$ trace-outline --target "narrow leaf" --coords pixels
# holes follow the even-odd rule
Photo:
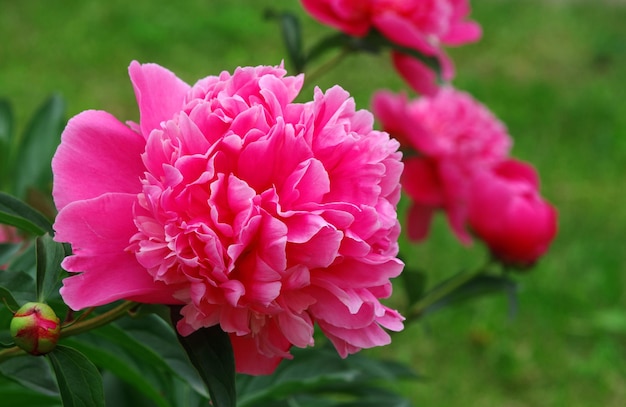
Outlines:
[[[38,235],[42,235],[46,233],[54,234],[50,221],[41,213],[22,201],[4,192],[0,192],[0,223],[11,225],[28,232]]]
[[[18,243],[0,243],[0,267],[4,267],[11,261],[13,257],[20,249],[22,245]]]
[[[58,382],[60,392],[64,407],[105,407],[102,379],[98,370],[94,364],[82,354],[76,350],[65,346],[58,346],[55,350],[48,355]]]
[[[55,242],[49,234],[36,238],[36,288],[38,301],[43,302],[54,289],[59,279],[62,270],[61,263],[65,256],[65,250],[63,244]]]
[[[217,325],[212,327],[201,329],[187,336],[177,335],[191,362],[198,371],[208,389],[213,407],[236,407],[235,368],[234,357],[231,343],[228,335]],[[181,319],[180,312],[180,307],[172,307],[171,311],[174,324]]]
[[[350,37],[345,34],[341,32],[337,32],[323,38],[312,47],[307,54],[305,63],[308,64],[314,61],[333,49],[337,49],[349,47],[351,42]]]
[[[52,95],[41,105],[32,118],[20,142],[14,165],[19,165],[19,170],[15,173],[13,190],[16,196],[23,197],[28,187],[40,184],[47,184],[51,179],[51,173],[50,162],[60,141],[60,135],[64,124],[65,104],[63,98],[58,95]]]
[[[294,401],[289,406],[302,402],[306,405],[321,405],[344,406],[341,402],[329,402],[335,400],[354,400],[356,405],[381,397],[388,399],[396,396],[400,401],[401,397],[389,392],[389,388],[400,380],[413,380],[418,377],[411,369],[398,363],[370,358],[361,354],[352,355],[345,359],[341,358],[333,347],[327,346],[307,349],[293,349],[294,359],[282,361],[272,376],[242,376],[238,377],[239,393],[239,407],[272,407],[286,405],[280,403],[286,400]],[[381,403],[381,407],[396,405]],[[308,403],[308,397],[313,404]]]
[[[0,189],[6,188],[6,183],[8,182],[9,172],[7,168],[11,150],[11,142],[13,131],[14,122],[13,113],[9,101],[5,99],[0,99]]]
[[[9,144],[9,142],[13,133],[14,120],[11,105],[9,101],[5,99],[0,99],[0,146],[4,147],[6,148]],[[0,150],[0,154],[3,154],[7,151],[3,150]]]
[[[8,380],[0,380],[0,395],[3,406],[36,407],[61,407],[61,403],[58,397],[51,396],[33,392],[32,390],[19,385]]]
[[[450,293],[432,304],[423,311],[424,315],[432,313],[450,305],[454,305],[488,295],[500,293],[505,293],[509,301],[509,311],[511,316],[515,315],[517,300],[516,301],[517,285],[514,281],[504,276],[482,275],[478,275],[473,278]]]
[[[128,384],[134,387],[153,402],[158,407],[168,407],[172,406],[166,398],[169,389],[166,387],[167,379],[158,368],[137,359],[123,348],[90,332],[80,336],[80,340],[72,338],[65,339],[65,343],[70,345],[88,357],[98,367],[109,371]]]
[[[287,53],[288,56],[294,68],[298,72],[303,72],[305,67],[305,61],[302,42],[302,34],[300,22],[298,18],[295,14],[288,12],[284,12],[278,13],[272,10],[267,10],[265,14],[267,18],[277,19],[279,21],[281,32]]]
[[[409,307],[416,303],[422,296],[425,290],[427,279],[426,273],[420,270],[416,270],[405,268],[406,269],[401,273],[401,277],[408,300],[409,304],[408,305]]]
[[[209,395],[205,386],[196,369],[191,364],[184,350],[177,342],[177,337],[175,332],[169,321],[169,308],[165,306],[161,306],[167,310],[167,322],[159,316],[155,315],[143,315],[132,318],[126,318],[116,321],[112,326],[117,326],[132,339],[125,341],[126,346],[131,347],[133,343],[138,343],[149,349],[161,358],[168,365],[168,370],[190,386],[193,390],[203,397],[208,398]],[[157,307],[145,304],[140,307],[139,311],[145,308],[152,307],[153,310]]]
[[[7,288],[0,286],[0,306],[7,306],[13,312],[17,311],[19,307],[19,305],[11,293]]]

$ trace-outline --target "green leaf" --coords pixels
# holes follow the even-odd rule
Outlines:
[[[97,334],[96,331],[84,334],[77,338],[66,338],[65,343],[85,354],[96,366],[109,371],[125,382],[134,387],[160,407],[173,407],[166,398],[169,391],[167,387],[168,377],[163,375],[159,370],[131,354],[125,349],[114,342],[108,340]]]
[[[32,390],[19,385],[8,380],[0,380],[0,397],[3,406],[36,407],[62,407],[58,396],[56,397],[34,392]]]
[[[10,175],[6,165],[9,161],[11,147],[11,142],[13,131],[14,122],[13,113],[9,101],[5,99],[0,99],[0,189],[6,188],[6,184]]]
[[[409,307],[416,303],[421,299],[425,290],[426,285],[427,281],[427,274],[421,270],[417,270],[405,268],[405,270],[400,275],[403,283],[404,289],[407,295]]]
[[[240,400],[239,407],[267,407],[300,405],[305,406],[342,406],[347,402],[366,405],[366,401],[380,398],[404,400],[402,397],[388,390],[399,380],[417,378],[416,374],[409,368],[401,364],[373,359],[357,353],[343,360],[332,347],[324,347],[293,350],[294,359],[283,361],[271,376],[239,376],[238,381]],[[403,404],[381,403],[380,405],[393,406]],[[288,404],[279,404],[288,400]]]
[[[5,266],[11,261],[13,257],[20,249],[22,245],[18,243],[14,244],[15,243],[0,243],[0,267]]]
[[[0,363],[0,374],[5,377],[37,393],[49,396],[58,397],[59,393],[50,366],[43,357],[37,357],[25,356],[8,359]]]
[[[126,318],[116,321],[114,325],[119,327],[122,331],[130,337],[125,343],[129,347],[133,347],[137,344],[143,346],[151,352],[161,358],[165,362],[168,371],[189,385],[192,389],[203,397],[208,398],[209,395],[204,384],[197,371],[191,364],[183,348],[178,344],[177,335],[171,325],[160,317],[156,315],[141,315],[140,317]],[[169,319],[169,308],[165,306],[161,306],[167,310]],[[142,305],[139,310],[140,312],[146,305]],[[154,309],[154,306],[148,306]]]
[[[298,17],[294,14],[289,12],[275,13],[270,11],[265,15],[278,19],[284,43],[286,48],[287,54],[296,72],[303,72],[305,68],[305,60],[303,51],[301,26]]]
[[[14,312],[19,308],[19,305],[11,293],[7,288],[0,286],[0,302],[1,302],[0,306],[4,305],[7,306]]]
[[[213,407],[236,407],[235,368],[233,351],[229,336],[217,325],[209,328],[202,328],[187,336],[177,335],[191,362],[198,371],[208,389]],[[180,312],[180,307],[171,307],[171,313],[174,326],[181,319]]]
[[[42,235],[46,233],[54,234],[51,223],[45,216],[24,202],[4,192],[0,192],[0,223],[11,225],[28,232],[38,235]]]
[[[9,291],[19,304],[21,303],[33,300],[34,286],[35,288],[34,280],[32,276],[26,272],[20,270],[11,269],[0,272],[0,285]]]
[[[429,306],[423,311],[423,315],[429,314],[437,311],[445,307],[459,304],[467,301],[494,294],[505,293],[509,301],[509,312],[511,316],[515,316],[517,309],[517,283],[506,276],[498,276],[481,274],[474,277],[451,292]],[[437,290],[437,286],[432,290]]]
[[[65,122],[64,116],[65,112],[65,103],[62,97],[56,94],[49,97],[38,109],[30,121],[24,134],[20,141],[12,167],[15,169],[13,191],[16,196],[24,197],[28,188],[38,185],[43,186],[50,184],[52,174],[50,164],[55,151],[60,142],[60,135]]]
[[[105,407],[102,379],[98,370],[93,363],[77,350],[64,346],[58,346],[54,351],[48,354],[56,377],[64,407]]]
[[[323,38],[314,45],[309,51],[306,55],[306,60],[305,62],[307,65],[319,58],[331,50],[341,48],[349,47],[352,38],[343,33],[339,32],[330,35]]]
[[[65,256],[65,250],[63,244],[55,242],[49,234],[36,238],[36,286],[37,298],[39,302],[44,302],[46,298],[50,295],[57,285],[62,271],[61,263]]]

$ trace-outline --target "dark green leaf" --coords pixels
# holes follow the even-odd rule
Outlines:
[[[166,398],[169,391],[167,387],[169,376],[165,376],[158,369],[142,361],[141,357],[136,357],[119,345],[104,338],[95,332],[83,334],[78,338],[65,338],[65,343],[77,349],[88,357],[98,367],[108,370],[125,382],[134,387],[160,407],[171,407],[172,405]]]
[[[56,149],[60,142],[60,135],[65,122],[64,116],[65,112],[65,101],[58,95],[52,95],[39,107],[29,123],[20,143],[13,166],[18,165],[20,169],[14,173],[14,192],[16,196],[23,197],[28,188],[37,185],[48,185],[51,180],[51,172],[50,163]]]
[[[58,397],[58,389],[54,379],[49,365],[43,357],[37,357],[26,356],[8,359],[0,364],[0,374],[5,377],[35,392],[49,396]]]
[[[0,192],[0,223],[9,224],[28,232],[38,235],[42,235],[46,233],[54,234],[50,221],[42,214],[22,201],[4,192]]]
[[[116,407],[156,407],[156,403],[146,399],[144,395],[134,386],[129,384],[110,372],[104,370],[103,375],[103,379],[105,391],[105,398],[107,402],[107,406]],[[210,406],[207,398],[201,396],[189,387],[185,382],[179,381],[175,381],[173,388],[168,390],[170,398],[177,401],[173,406],[196,407],[206,407]]]
[[[309,64],[328,52],[334,49],[349,48],[351,37],[350,37],[343,33],[339,32],[340,33],[334,33],[328,36],[323,38],[313,46],[310,50],[306,55],[306,59],[305,63]]]
[[[11,261],[13,257],[19,250],[22,246],[21,244],[5,243],[0,243],[0,267],[7,265]]]
[[[217,325],[212,327],[200,329],[185,337],[178,335],[179,340],[186,352],[191,362],[198,371],[208,389],[213,407],[236,407],[235,366],[232,347],[229,336]],[[172,307],[172,319],[175,325],[180,318],[180,307]]]
[[[195,392],[208,399],[209,395],[204,384],[197,371],[191,364],[185,352],[178,343],[177,336],[172,326],[160,317],[156,315],[141,315],[140,317],[130,318],[126,318],[116,321],[115,325],[130,337],[127,345],[134,342],[144,346],[163,360],[172,374],[178,377],[189,385]],[[169,319],[169,307],[162,306],[167,310]],[[150,308],[155,309],[155,306],[149,306]],[[142,305],[140,311],[146,306]]]
[[[7,288],[0,286],[0,302],[1,302],[0,306],[3,305],[9,307],[10,310],[14,312],[19,308],[19,305],[11,293]]]
[[[281,32],[288,56],[296,72],[303,72],[305,67],[305,60],[303,51],[301,27],[299,19],[295,14],[288,12],[283,12],[279,13],[269,10],[265,14],[267,18],[273,18],[279,21]]]
[[[10,270],[0,270],[0,286],[10,293],[16,303],[21,304],[34,300],[34,281],[32,277],[25,272]],[[2,304],[0,307],[0,327],[8,327],[13,316],[13,313],[17,308],[10,310]],[[7,343],[12,342],[8,329],[0,330],[0,342]]]
[[[101,375],[95,365],[80,352],[67,346],[58,346],[54,351],[48,354],[56,377],[64,407],[104,407],[104,395]]]
[[[421,299],[426,287],[427,279],[427,274],[420,270],[415,270],[406,268],[401,275],[401,277],[408,300],[408,305],[409,307],[416,303],[420,299]]]
[[[417,377],[410,369],[397,363],[368,358],[360,354],[352,355],[346,359],[340,358],[336,351],[329,347],[293,349],[294,359],[283,361],[272,376],[240,376],[238,382],[240,394],[240,407],[257,407],[282,406],[281,402],[290,401],[284,406],[299,405],[307,406],[316,405],[341,406],[343,402],[354,401],[354,405],[382,397],[387,398],[394,397],[405,400],[387,390],[398,380],[413,379]],[[385,406],[394,404],[380,404]]]
[[[500,293],[505,293],[509,301],[509,311],[512,317],[516,313],[517,303],[516,295],[517,293],[517,284],[512,280],[504,276],[482,275],[478,275],[473,278],[450,293],[432,304],[423,311],[423,315],[429,314],[451,305],[454,305],[485,296]]]
[[[61,273],[61,263],[65,256],[65,250],[63,244],[55,242],[49,234],[36,238],[36,284],[37,298],[39,302],[44,302],[47,297],[55,288],[59,280]]]
[[[9,407],[13,406],[26,407],[61,407],[61,403],[58,397],[46,395],[34,392],[30,389],[24,387],[7,380],[0,380],[0,395],[1,405]]]
[[[0,99],[0,188],[6,188],[6,184],[10,175],[7,166],[9,160],[11,148],[11,143],[13,131],[13,114],[10,103],[5,99]]]
[[[13,297],[20,303],[34,300],[34,291],[35,285],[33,277],[26,272],[12,269],[11,269],[0,272],[0,285],[10,291]]]

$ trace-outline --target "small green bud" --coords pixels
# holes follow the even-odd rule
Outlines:
[[[55,348],[60,335],[60,320],[49,305],[42,303],[29,302],[23,305],[14,315],[10,325],[10,332],[16,345],[28,353],[34,355],[42,355],[50,352]]]

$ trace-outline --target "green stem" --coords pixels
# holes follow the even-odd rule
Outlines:
[[[61,328],[61,338],[77,335],[99,327],[107,324],[125,315],[139,304],[131,301],[126,301],[118,306],[106,312],[89,319],[73,323]],[[0,351],[0,363],[10,358],[27,354],[23,350],[16,346],[14,346]]]
[[[8,348],[1,351],[0,352],[0,363],[10,358],[17,356],[25,355],[27,353],[15,345],[12,347]]]
[[[126,301],[115,308],[89,319],[74,323],[61,331],[61,338],[80,334],[101,326],[105,325],[127,314],[127,313],[138,305],[137,303],[130,301]]]
[[[335,66],[339,64],[352,50],[348,47],[344,47],[338,54],[328,61],[323,64],[315,70],[310,73],[305,75],[305,83],[303,88],[309,83],[314,83],[317,79],[331,70]]]
[[[425,310],[434,304],[447,296],[471,280],[478,275],[486,271],[487,266],[460,273],[445,281],[424,295],[409,311],[405,323],[408,323],[413,320],[420,318]]]

